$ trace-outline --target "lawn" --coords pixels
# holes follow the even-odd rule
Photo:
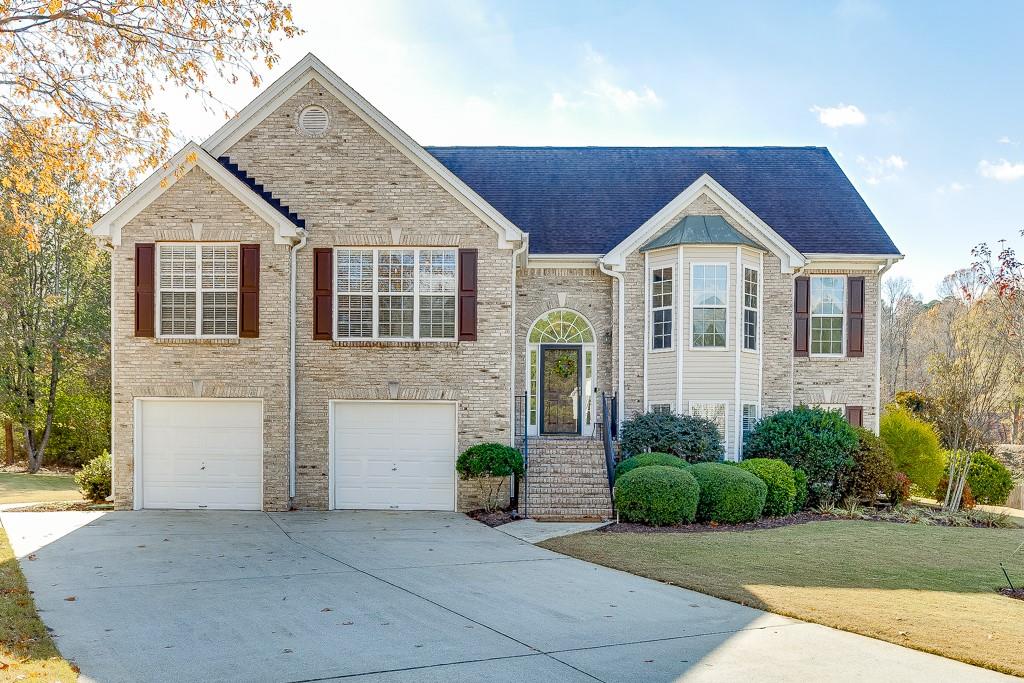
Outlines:
[[[30,474],[22,472],[0,472],[0,504],[57,501],[82,500],[82,496],[71,475]]]
[[[36,612],[33,599],[4,531],[0,527],[0,680],[76,681],[78,677],[72,665],[61,657]]]
[[[773,612],[870,636],[1016,675],[1024,675],[1024,602],[996,594],[995,590],[1006,585],[998,562],[1003,561],[1016,586],[1024,585],[1024,551],[1013,553],[1024,541],[1024,530],[961,528],[859,521],[822,521],[767,530],[690,533],[585,533],[545,541],[542,546],[565,554]]]

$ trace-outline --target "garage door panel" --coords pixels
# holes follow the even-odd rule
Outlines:
[[[376,402],[340,402],[332,405],[334,429],[334,451],[335,507],[347,509],[399,509],[454,510],[454,465],[456,444],[454,404],[444,403]]]
[[[138,445],[142,471],[142,506],[149,508],[261,509],[262,505],[262,406],[260,402],[241,400],[175,401],[143,400],[140,404],[140,441]]]

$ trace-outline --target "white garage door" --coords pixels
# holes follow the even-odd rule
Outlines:
[[[456,445],[455,406],[449,403],[421,403],[390,401],[386,402],[333,402],[333,450],[334,508],[345,509],[452,510],[455,505],[455,474],[454,469]]]
[[[218,509],[262,509],[262,404],[258,400],[141,400],[136,417],[139,425],[137,451],[141,456],[141,507],[187,509],[201,508]]]

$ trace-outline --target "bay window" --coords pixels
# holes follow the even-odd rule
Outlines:
[[[692,344],[693,348],[726,348],[727,336],[728,266],[724,264],[692,264],[691,300]]]
[[[653,350],[668,349],[672,348],[673,332],[673,267],[651,270],[651,342]]]
[[[756,351],[758,347],[759,284],[759,271],[749,268],[744,268],[743,318],[743,349],[752,351]]]

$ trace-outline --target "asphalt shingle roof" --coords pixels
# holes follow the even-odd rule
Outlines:
[[[895,254],[900,253],[826,147],[577,147],[426,147],[430,153],[518,227],[530,234],[530,252],[605,254],[706,172],[802,253]]]

